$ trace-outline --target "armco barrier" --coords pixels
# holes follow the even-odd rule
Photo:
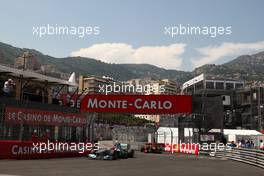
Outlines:
[[[264,170],[264,151],[262,150],[251,149],[241,148],[233,148],[230,150],[218,151],[215,153],[215,157],[217,158],[233,160],[241,162],[263,168]]]

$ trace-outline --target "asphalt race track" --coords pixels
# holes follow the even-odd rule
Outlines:
[[[248,165],[238,162],[226,160],[221,160],[213,158],[209,158],[202,156],[198,156],[179,154],[150,154],[136,153],[136,158],[111,161],[91,160],[85,157],[79,158],[44,159],[38,160],[0,160],[0,175],[21,175],[25,176],[38,175],[56,175],[71,176],[78,175],[101,176],[173,176],[177,175],[182,176],[239,176],[243,175],[258,176],[262,176],[264,172],[264,169]]]

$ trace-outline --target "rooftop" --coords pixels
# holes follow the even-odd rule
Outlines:
[[[37,73],[32,71],[19,69],[14,68],[2,65],[0,65],[0,73],[1,75],[4,74],[16,77],[20,77],[28,79],[30,79],[42,82],[46,82],[54,84],[68,85],[71,86],[77,86],[77,84],[72,83],[67,81],[67,80],[60,79],[52,77],[51,77]]]

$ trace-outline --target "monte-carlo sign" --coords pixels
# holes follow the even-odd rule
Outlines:
[[[89,95],[88,93],[83,99],[81,103],[81,112],[103,112],[122,113],[145,114],[166,114],[187,113],[192,113],[192,97],[187,95],[111,95],[95,94]]]

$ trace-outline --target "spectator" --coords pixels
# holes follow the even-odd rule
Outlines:
[[[14,90],[14,87],[15,85],[12,79],[7,79],[9,80],[5,81],[4,85],[3,90],[5,96],[11,96]]]
[[[241,140],[238,140],[238,146],[239,148],[242,147],[242,143]]]
[[[254,144],[252,140],[251,139],[250,144],[251,148],[254,148]]]
[[[227,140],[225,136],[222,134],[221,135],[221,144],[222,142],[225,146],[227,144]]]
[[[252,146],[251,142],[248,140],[246,140],[245,148],[246,147],[247,148],[251,148]]]
[[[32,133],[31,139],[34,143],[39,142],[39,138],[37,136],[37,131],[35,129]]]
[[[42,136],[42,140],[43,142],[47,142],[51,140],[51,136],[50,131],[49,129],[46,129],[44,135]]]
[[[263,140],[260,140],[260,150],[264,150],[264,144]]]
[[[234,143],[234,142],[233,140],[230,145],[230,147],[234,148],[238,146]]]
[[[243,138],[241,141],[240,147],[243,148],[245,147],[245,140]]]

